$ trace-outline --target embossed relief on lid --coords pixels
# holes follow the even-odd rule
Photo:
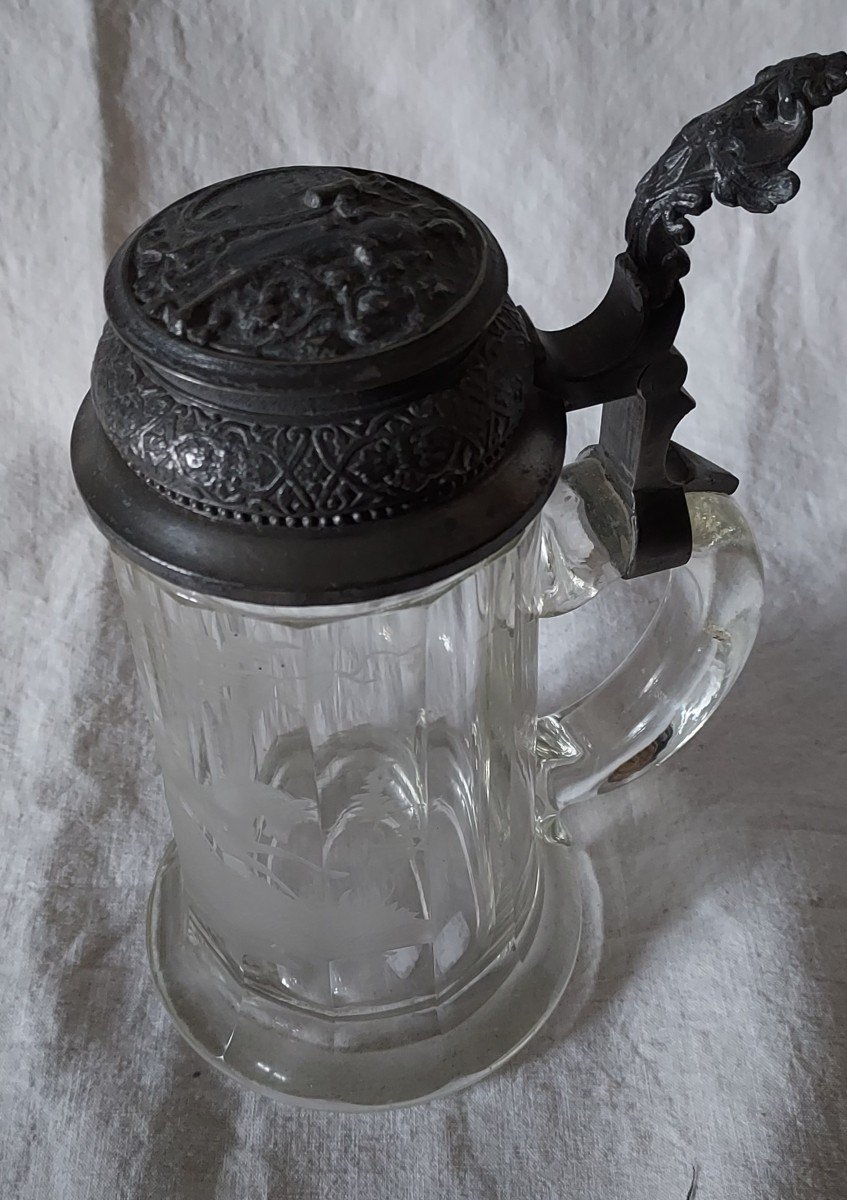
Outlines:
[[[313,395],[381,386],[421,373],[462,353],[494,317],[506,296],[507,272],[502,252],[485,225],[459,205],[421,185],[379,173],[343,167],[287,167],[246,176],[210,186],[167,207],[138,230],[118,252],[106,277],[106,307],[117,333],[133,350],[162,369],[204,385],[252,391],[303,388]]]
[[[292,168],[216,185],[168,208],[143,228],[132,249],[129,273],[130,289],[146,315],[176,337],[227,353],[290,361],[316,361],[381,350],[418,335],[449,317],[474,285],[482,266],[483,246],[479,231],[462,210],[421,187],[375,173],[336,168]]]

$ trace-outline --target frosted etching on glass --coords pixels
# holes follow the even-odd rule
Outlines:
[[[535,526],[511,550],[457,580],[409,598],[319,611],[247,607],[172,588],[122,558],[114,559],[135,647],[146,685],[186,896],[196,928],[251,987],[327,1014],[433,1004],[470,981],[510,944],[527,919],[536,889],[537,865],[533,852],[533,745],[535,710],[535,624],[521,608],[538,552]]]

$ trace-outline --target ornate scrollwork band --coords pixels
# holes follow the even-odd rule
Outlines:
[[[103,428],[125,462],[150,485],[177,501],[209,516],[296,527],[336,525],[386,517],[451,496],[502,459],[523,412],[526,389],[532,376],[533,358],[527,331],[516,308],[508,300],[469,353],[451,386],[413,399],[386,401],[384,409],[305,423],[284,417],[273,423],[267,415],[247,423],[176,397],[146,371],[108,324],[100,341],[92,373],[92,398]]]

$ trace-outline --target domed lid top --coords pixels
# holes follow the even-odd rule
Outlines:
[[[203,383],[237,390],[307,386],[310,391],[346,391],[389,383],[437,365],[468,346],[498,311],[506,294],[507,276],[503,254],[485,226],[461,206],[416,183],[370,171],[341,167],[298,166],[266,171],[215,184],[174,203],[149,220],[126,242],[110,266],[106,286],[107,312],[117,332],[132,349],[161,368]]]

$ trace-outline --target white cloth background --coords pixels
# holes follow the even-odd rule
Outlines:
[[[768,606],[762,635],[743,680],[698,741],[653,777],[572,813],[588,883],[589,932],[573,993],[532,1047],[502,1073],[466,1093],[411,1110],[357,1117],[288,1110],[239,1090],[200,1063],[171,1030],[148,977],[143,948],[143,903],[168,833],[155,765],[104,545],[85,517],[68,472],[67,440],[103,317],[99,288],[108,254],[151,211],[206,182],[275,163],[316,162],[366,164],[427,182],[478,212],[501,240],[511,265],[511,292],[542,327],[571,323],[604,292],[635,181],[685,120],[748,84],[758,68],[794,53],[836,50],[847,38],[843,0],[653,0],[231,0],[6,0],[2,13],[2,382],[2,775],[0,779],[0,1196],[9,1200],[468,1198],[472,1200],[684,1200],[695,1163],[701,1200],[842,1200],[846,1193],[847,963],[847,728],[847,478],[846,97],[821,113],[798,167],[804,185],[796,200],[768,218],[715,209],[699,220],[682,342],[699,407],[680,433],[684,442],[736,471],[767,562]],[[573,451],[591,435],[586,421],[573,423]]]

